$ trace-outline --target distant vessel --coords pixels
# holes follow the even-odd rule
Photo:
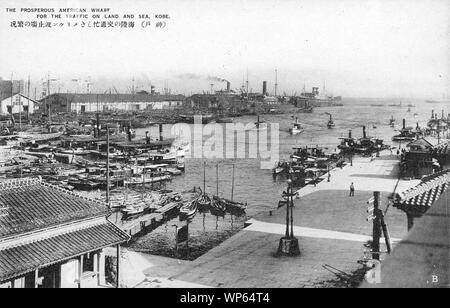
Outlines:
[[[247,131],[252,130],[250,131],[257,130],[263,130],[267,129],[267,123],[264,123],[266,122],[260,120],[260,116],[258,114],[257,118],[257,122],[255,122],[253,127],[248,128],[248,126],[246,129]]]
[[[303,132],[304,130],[301,124],[301,123],[298,122],[298,118],[296,116],[295,121],[292,125],[292,126],[289,130],[289,132],[293,135],[299,134]]]
[[[392,115],[389,123],[389,125],[392,127],[396,126],[395,125],[395,120],[393,116]]]
[[[417,137],[417,133],[413,131],[413,127],[406,127],[406,121],[407,120],[403,119],[403,127],[400,131],[400,134],[393,136],[392,139],[394,141],[412,141],[416,139]]]
[[[391,104],[387,106],[394,107],[403,107],[402,102],[398,103],[400,104]]]
[[[303,112],[313,112],[313,107],[328,106],[343,106],[339,103],[342,99],[341,96],[319,95],[319,87],[312,87],[312,92],[307,92],[304,88],[299,96],[291,97],[290,102],[298,107],[302,108]],[[325,88],[322,92],[325,93]]]
[[[327,113],[330,117],[328,122],[327,125],[328,129],[330,129],[335,127],[334,120],[333,122],[332,116],[331,114]]]

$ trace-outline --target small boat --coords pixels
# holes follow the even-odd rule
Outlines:
[[[233,119],[232,118],[228,118],[224,117],[226,118],[220,118],[216,119],[216,123],[233,123]]]
[[[161,175],[163,176],[145,177],[143,180],[142,177],[132,177],[124,181],[124,184],[127,185],[131,186],[132,185],[137,185],[146,184],[157,183],[167,181],[169,181],[173,178],[169,175]]]
[[[68,185],[69,185],[73,187],[78,190],[89,191],[91,191],[99,188],[100,184],[92,181],[86,180],[76,180],[72,179],[68,181]]]
[[[304,130],[301,124],[301,123],[298,122],[298,118],[295,118],[295,122],[293,123],[291,129],[290,127],[289,132],[293,135],[299,134],[303,132]]]
[[[87,155],[91,153],[91,152],[86,150],[82,148],[78,148],[74,149],[69,149],[60,151],[61,154],[78,155]]]
[[[226,211],[234,215],[239,216],[243,215],[244,214],[247,206],[246,204],[230,200],[225,199],[221,199],[221,202],[225,204]]]
[[[334,120],[333,122],[332,116],[333,115],[329,114],[330,118],[327,124],[327,128],[330,129],[335,127]]]
[[[396,126],[395,125],[395,120],[392,115],[389,123],[389,125],[392,127]]]
[[[211,202],[210,213],[215,216],[217,216],[224,217],[226,213],[226,205],[222,202],[220,200],[216,199],[212,198],[214,199]]]
[[[272,169],[272,173],[275,175],[280,174],[284,172],[288,169],[289,165],[287,162],[279,161],[276,166]]]
[[[185,169],[185,163],[183,162],[177,162],[176,167],[178,169],[182,171],[186,170]]]
[[[145,206],[141,204],[142,205],[137,204],[139,205],[129,205],[120,211],[124,214],[128,216],[136,215],[144,213],[144,212],[146,208]]]
[[[247,130],[266,130],[267,128],[267,123],[266,123],[263,121],[261,121],[259,116],[258,114],[257,121],[257,122],[253,123],[256,125],[253,127],[251,127]]]
[[[197,200],[197,204],[199,212],[204,213],[209,211],[210,210],[211,202],[211,198],[206,194],[202,194]]]
[[[168,168],[164,171],[167,173],[172,176],[177,176],[182,175],[182,171],[180,169],[176,168]]]
[[[194,218],[198,210],[197,204],[197,200],[193,200],[186,204],[181,207],[179,213],[179,219],[180,221],[191,220]]]

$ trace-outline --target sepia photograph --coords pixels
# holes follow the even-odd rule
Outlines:
[[[342,289],[395,288],[450,288],[450,2],[446,0],[149,0],[39,0],[0,0],[0,291],[12,288],[56,288],[149,289],[167,292],[168,303],[214,305],[229,304],[279,304],[280,299],[300,288]]]

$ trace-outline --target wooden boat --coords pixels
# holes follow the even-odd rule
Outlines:
[[[262,130],[266,130],[268,126],[267,125],[265,122],[260,120],[260,116],[258,114],[257,121],[258,122],[255,122],[253,127],[247,128],[247,130],[258,130],[256,131]]]
[[[222,202],[220,200],[216,199],[212,198],[214,199],[211,202],[210,213],[215,216],[217,216],[224,217],[226,213],[226,205]]]
[[[172,176],[177,176],[182,175],[182,171],[180,169],[174,168],[168,168],[164,171],[168,174]]]
[[[186,170],[185,169],[185,163],[178,162],[176,165],[176,168],[182,171]]]
[[[145,205],[141,204],[137,204],[139,205],[130,205],[120,211],[125,215],[130,216],[141,214],[144,213],[145,209],[146,209]]]
[[[173,178],[169,175],[160,175],[162,176],[146,177],[143,180],[142,177],[132,177],[124,181],[124,184],[127,185],[131,186],[134,185],[139,185],[146,184],[157,183],[167,181],[169,181]]]
[[[193,200],[189,202],[181,207],[179,213],[179,217],[180,221],[191,220],[194,218],[198,210],[197,204],[197,200]]]
[[[216,118],[216,123],[233,123],[233,119],[231,118],[218,118],[217,120]]]
[[[278,162],[276,166],[272,169],[272,173],[275,175],[280,174],[284,172],[289,168],[289,164],[287,162],[281,161],[279,162]]]
[[[245,212],[247,205],[243,203],[230,200],[221,198],[218,201],[224,205],[225,207],[226,212],[228,212],[236,216],[240,216],[244,214],[245,214]]]
[[[199,212],[204,213],[209,211],[211,206],[211,199],[207,194],[203,194],[197,199],[197,203]]]
[[[60,152],[61,154],[78,155],[87,155],[91,153],[91,151],[86,150],[82,148],[75,148],[77,149],[73,149],[61,150]]]
[[[34,134],[22,133],[23,132],[19,133],[19,136],[25,139],[34,140],[32,141],[41,142],[59,138],[60,137],[65,133],[61,132],[54,133],[40,134]]]
[[[83,179],[82,180],[78,179],[70,179],[68,182],[68,184],[78,190],[89,191],[98,189],[100,185],[99,183],[96,183],[92,181]]]

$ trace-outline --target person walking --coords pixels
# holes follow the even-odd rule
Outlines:
[[[352,197],[354,197],[354,192],[355,188],[354,187],[354,183],[352,182],[350,186],[350,192],[349,196]]]

